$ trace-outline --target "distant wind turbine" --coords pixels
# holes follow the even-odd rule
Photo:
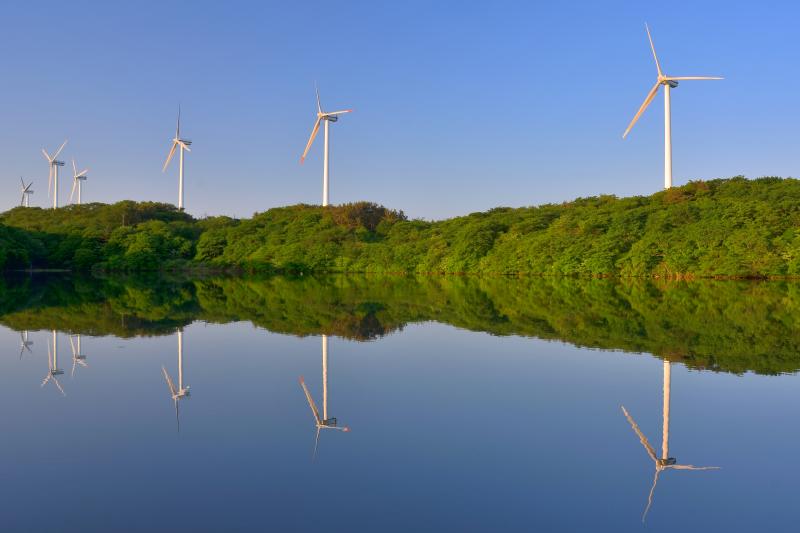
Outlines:
[[[656,96],[659,88],[663,85],[664,89],[665,147],[664,180],[664,186],[667,190],[672,187],[672,158],[671,135],[671,115],[670,90],[677,87],[679,81],[688,80],[719,80],[724,78],[711,76],[686,76],[678,77],[668,76],[663,73],[653,43],[649,28],[646,23],[646,30],[657,69],[657,81],[648,94],[643,103],[623,134],[623,139],[626,137],[645,110]]]
[[[81,334],[69,336],[70,345],[72,353],[72,363],[71,377],[74,377],[77,364],[83,367],[88,367],[86,360],[86,355],[82,354],[81,341]]]
[[[73,177],[73,184],[70,196],[70,202],[72,202],[73,196],[77,188],[77,204],[81,206],[82,200],[82,182],[87,180],[87,175],[89,168],[85,169],[79,173],[77,170],[77,166],[74,157],[72,160],[72,164],[74,172]]]
[[[175,409],[177,429],[180,430],[179,413],[179,401],[189,396],[189,386],[184,387],[183,380],[183,331],[179,329],[177,333],[178,343],[178,386],[176,387],[174,382],[164,366],[162,364],[162,372],[169,390],[170,395],[173,401]]]
[[[322,335],[322,365],[323,387],[323,411],[321,416],[317,406],[302,376],[298,379],[302,388],[315,420],[316,430],[316,434],[313,456],[315,459],[319,440],[321,429],[332,429],[344,432],[350,432],[349,426],[339,427],[337,419],[334,417],[328,418],[328,339],[327,335]]]
[[[172,144],[168,156],[162,169],[164,173],[175,153],[176,149],[180,148],[179,161],[179,189],[178,208],[184,210],[184,151],[192,151],[189,147],[193,142],[186,139],[182,139],[180,135],[180,124],[181,112],[179,107],[178,112],[175,137],[172,140]]]
[[[30,195],[35,192],[31,189],[32,182],[26,185],[22,177],[20,177],[21,185],[21,201],[20,205],[26,207],[30,207]]]
[[[644,522],[652,504],[654,493],[659,475],[663,471],[668,469],[679,470],[716,470],[720,467],[697,467],[693,465],[677,464],[677,460],[669,455],[670,400],[671,378],[671,363],[664,359],[663,398],[662,429],[662,451],[660,459],[647,439],[625,407],[621,406],[623,413],[640,441],[646,452],[655,465],[655,474],[648,498],[647,504],[641,520]]]
[[[303,163],[310,149],[319,130],[320,122],[324,121],[324,145],[323,168],[323,192],[322,205],[325,206],[329,205],[329,164],[330,160],[329,155],[330,142],[329,137],[329,123],[338,121],[338,115],[352,112],[352,109],[330,112],[324,112],[321,107],[320,98],[318,88],[316,88],[317,106],[317,117],[311,134],[304,151],[300,159],[300,163]]]
[[[48,189],[48,194],[51,194],[51,190],[52,188],[53,202],[53,209],[58,208],[58,171],[59,167],[64,166],[64,162],[56,159],[66,145],[68,141],[66,140],[52,156],[43,148],[42,149],[43,156],[47,159],[49,166]]]
[[[29,340],[29,334],[28,330],[24,330],[20,332],[20,359],[21,359],[25,351],[32,353],[30,346],[34,344],[32,340]]]

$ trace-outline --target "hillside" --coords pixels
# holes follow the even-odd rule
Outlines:
[[[800,275],[800,180],[763,177],[757,180],[735,179],[699,181],[648,196],[623,198],[603,196],[526,208],[502,208],[441,221],[407,220],[403,213],[365,202],[326,207],[303,205],[275,208],[241,221],[222,216],[197,220],[167,204],[123,202],[111,205],[91,204],[58,209],[16,208],[0,215],[0,269],[40,268],[118,271],[182,270],[196,268],[219,270],[322,272],[465,273],[648,277],[775,277]]]

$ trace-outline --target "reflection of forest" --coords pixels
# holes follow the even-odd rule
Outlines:
[[[625,282],[604,279],[432,277],[375,277],[361,276],[180,279],[148,278],[119,278],[99,279],[56,275],[0,281],[0,323],[16,330],[58,329],[80,334],[129,336],[169,334],[196,319],[216,323],[247,321],[271,331],[303,336],[325,334],[360,340],[375,339],[414,322],[435,321],[466,329],[500,335],[521,335],[561,341],[587,347],[650,353],[697,368],[739,372],[779,373],[800,370],[800,284],[785,282],[708,281],[657,283],[642,280]]]

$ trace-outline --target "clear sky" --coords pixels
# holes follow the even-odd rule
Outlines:
[[[656,192],[663,184],[663,100],[659,96],[625,141],[620,136],[655,80],[656,73],[643,25],[649,21],[664,70],[671,75],[722,75],[723,81],[685,82],[672,93],[675,184],[698,178],[798,174],[798,102],[800,46],[795,37],[800,8],[796,2],[532,2],[409,1],[399,2],[89,2],[7,2],[0,17],[0,111],[1,211],[19,203],[19,175],[34,180],[33,205],[47,205],[47,165],[39,149],[53,150],[69,137],[63,158],[91,168],[83,201],[153,200],[177,203],[177,166],[161,172],[173,133],[177,105],[183,105],[183,134],[194,142],[186,167],[186,205],[189,213],[244,216],[276,206],[321,201],[322,144],[320,136],[304,166],[298,162],[315,117],[314,82],[319,82],[324,107],[356,109],[332,127],[331,202],[370,200],[403,210],[412,217],[439,218],[502,206],[525,206],[605,193],[626,196]],[[71,171],[61,183],[62,202],[69,196]]]

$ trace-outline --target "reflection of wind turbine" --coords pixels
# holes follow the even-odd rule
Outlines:
[[[623,134],[623,139],[626,137],[634,125],[655,97],[659,88],[664,85],[665,145],[664,188],[668,189],[672,187],[672,159],[671,136],[671,121],[670,90],[677,87],[679,81],[688,80],[718,80],[722,77],[700,76],[688,76],[678,77],[668,76],[663,73],[655,51],[652,38],[649,29],[646,24],[646,28],[651,48],[657,68],[657,81],[650,91],[636,114]]]
[[[192,143],[192,141],[180,138],[180,117],[181,113],[179,106],[176,128],[176,132],[175,136],[172,140],[172,145],[167,158],[161,172],[165,172],[169,164],[175,153],[176,149],[180,148],[179,161],[179,192],[178,207],[181,211],[184,207],[184,151],[192,151],[189,147]]]
[[[319,410],[310,393],[302,376],[298,379],[304,392],[315,420],[316,430],[316,434],[314,450],[314,458],[316,454],[321,429],[333,429],[345,432],[349,432],[350,428],[346,426],[342,427],[338,427],[336,417],[328,418],[328,375],[327,371],[328,367],[328,340],[327,335],[322,335],[322,358],[323,380],[323,411],[321,417]]]
[[[74,157],[72,160],[72,165],[74,170],[73,179],[73,184],[70,196],[70,202],[72,202],[73,196],[77,188],[77,204],[81,206],[82,200],[82,182],[87,180],[88,167],[79,173],[77,170],[77,166]]]
[[[622,410],[624,414],[648,455],[655,463],[655,473],[647,504],[642,517],[643,523],[651,506],[658,478],[661,471],[668,469],[681,470],[716,470],[720,467],[697,467],[693,465],[686,465],[678,464],[675,458],[669,456],[669,420],[671,377],[671,363],[665,359],[664,364],[663,404],[662,455],[658,458],[655,451],[628,411],[622,405]]]
[[[75,370],[77,365],[84,367],[89,366],[86,362],[86,356],[82,353],[81,346],[81,334],[69,336],[70,345],[72,353],[72,363],[71,377],[74,377]]]
[[[48,344],[48,372],[44,380],[42,381],[41,386],[44,387],[48,382],[52,381],[61,393],[62,395],[66,395],[62,387],[55,376],[64,374],[64,371],[58,368],[57,337],[57,333],[54,329],[52,332],[52,349]]]
[[[42,152],[49,164],[48,191],[49,195],[52,188],[53,200],[53,207],[54,209],[58,207],[58,168],[64,166],[64,162],[56,159],[67,143],[66,139],[59,149],[51,157],[49,154],[43,147]]]
[[[30,353],[33,351],[29,347],[33,345],[33,341],[29,340],[28,330],[20,331],[20,360],[23,354],[26,350]]]
[[[324,120],[324,144],[323,167],[323,194],[322,205],[326,207],[329,203],[329,150],[330,146],[329,141],[329,123],[338,121],[338,115],[344,114],[352,112],[352,109],[330,112],[324,112],[321,107],[319,92],[317,88],[316,92],[317,100],[317,117],[309,139],[300,160],[302,164],[311,147],[319,130],[320,122]]]
[[[176,387],[171,377],[164,366],[162,366],[162,371],[175,407],[176,421],[178,432],[180,427],[179,422],[179,408],[178,404],[179,400],[189,396],[189,386],[184,387],[183,380],[183,333],[180,329],[177,333],[178,339],[178,386]]]
[[[31,189],[32,182],[26,185],[20,176],[21,186],[21,201],[20,205],[24,207],[30,207],[30,195],[35,192]]]

